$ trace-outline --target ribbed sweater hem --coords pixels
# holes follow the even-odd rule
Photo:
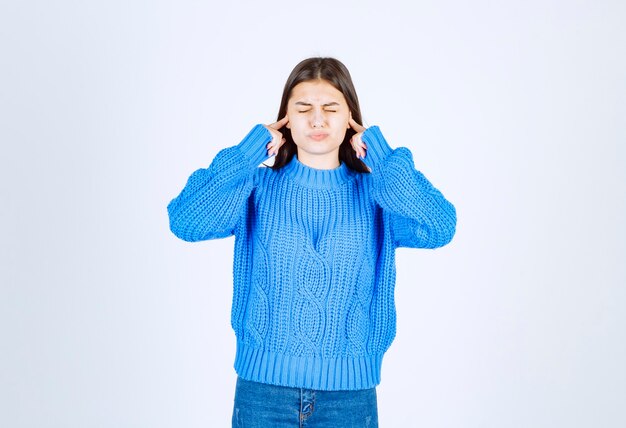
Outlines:
[[[304,356],[298,357],[255,348],[238,340],[234,368],[238,375],[246,380],[276,385],[321,390],[356,390],[373,388],[380,383],[380,375],[383,355],[379,355],[356,357],[342,357],[330,358],[315,356],[308,357]]]

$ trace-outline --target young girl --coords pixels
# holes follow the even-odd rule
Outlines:
[[[234,427],[378,427],[375,386],[379,385],[382,359],[395,336],[395,249],[399,247],[434,248],[447,244],[455,234],[456,214],[454,206],[415,168],[410,150],[403,147],[392,149],[377,126],[363,128],[357,95],[347,68],[334,58],[310,58],[299,63],[289,76],[284,89],[277,122],[270,125],[255,125],[239,144],[221,150],[208,168],[195,171],[179,195],[168,204],[171,231],[182,240],[195,241],[235,236],[233,273],[234,285],[231,322],[237,338],[237,351],[234,366],[238,376],[232,422]],[[276,155],[271,167],[258,167],[262,162]]]

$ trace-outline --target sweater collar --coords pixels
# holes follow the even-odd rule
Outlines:
[[[289,178],[305,186],[315,188],[325,188],[327,189],[337,187],[349,180],[353,174],[346,164],[342,163],[337,168],[331,169],[316,169],[308,166],[302,163],[298,160],[297,155],[294,155],[292,159],[282,169]]]

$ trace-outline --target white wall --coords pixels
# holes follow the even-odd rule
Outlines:
[[[400,249],[397,262],[398,335],[385,360],[378,397],[382,427],[551,427],[626,427],[626,314],[625,229],[626,7],[623,1],[569,1],[277,2],[119,1],[94,2],[42,1],[4,2],[0,7],[0,186],[1,208],[0,325],[0,427],[229,427],[234,389],[234,336],[229,325],[233,239],[188,244],[169,233],[166,207],[194,169],[208,165],[220,148],[236,144],[254,124],[274,122],[284,81],[296,62],[313,55],[337,56],[350,68],[360,96],[366,125],[379,125],[392,145],[410,147],[417,166],[458,208],[458,232],[452,244],[437,251]]]

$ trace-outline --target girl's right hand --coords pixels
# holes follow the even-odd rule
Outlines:
[[[288,117],[286,116],[280,120],[272,124],[268,125],[264,125],[268,130],[272,136],[272,142],[268,143],[266,147],[268,151],[268,156],[272,156],[277,154],[279,149],[286,141],[282,134],[279,130],[283,127],[288,123]]]

